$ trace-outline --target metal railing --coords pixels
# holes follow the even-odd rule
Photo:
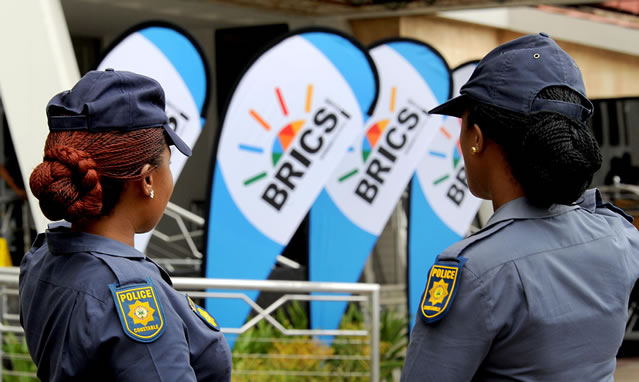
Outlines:
[[[380,380],[380,284],[311,282],[303,281],[214,279],[200,278],[179,278],[172,278],[175,288],[184,292],[188,292],[191,297],[200,298],[211,298],[240,299],[246,303],[257,313],[240,328],[233,328],[223,327],[222,332],[229,334],[241,334],[256,326],[261,321],[265,321],[270,324],[284,336],[311,336],[315,338],[322,336],[346,336],[368,338],[370,346],[369,360],[370,364],[369,373],[370,380],[376,382]],[[284,327],[273,314],[279,308],[289,301],[333,301],[360,302],[365,308],[361,310],[370,315],[366,321],[367,329],[358,330],[348,329],[292,329]],[[221,290],[275,292],[284,293],[267,307],[262,307],[242,292],[209,292],[213,289]],[[305,371],[301,372],[278,370],[267,371],[267,375],[291,375],[321,377],[343,377],[344,373],[330,373],[319,371]],[[233,373],[265,375],[264,371],[237,370]],[[355,373],[351,376],[365,376],[360,373]],[[336,358],[326,355],[323,359]],[[316,295],[307,293],[322,293],[322,295]],[[319,355],[309,355],[317,358]]]
[[[205,219],[173,203],[169,202],[163,214],[163,219],[170,227],[165,224],[164,228],[177,228],[177,233],[168,233],[164,232],[157,226],[151,233],[152,237],[161,242],[161,246],[150,240],[147,246],[147,254],[152,253],[153,260],[155,260],[170,272],[174,272],[177,267],[185,267],[192,270],[192,273],[199,274],[201,268],[203,255],[199,250],[194,239],[201,237],[204,233]],[[168,223],[170,220],[173,224]]]
[[[0,267],[0,346],[0,361],[2,365],[0,368],[0,380],[4,380],[4,376],[25,377],[30,377],[35,381],[37,380],[35,373],[18,370],[9,370],[5,368],[7,364],[12,363],[17,360],[27,363],[30,359],[29,353],[11,351],[10,347],[6,344],[12,342],[17,346],[23,342],[24,335],[22,327],[19,325],[18,304],[18,281],[19,269],[16,267]]]
[[[164,228],[177,228],[177,233],[168,234],[157,227],[151,233],[153,237],[161,242],[161,246],[151,240],[146,248],[147,256],[150,252],[152,258],[170,272],[172,272],[178,267],[185,267],[195,273],[199,274],[201,270],[203,255],[198,249],[194,240],[204,235],[205,219],[190,211],[171,202],[169,202],[163,214],[163,222],[166,218],[166,224],[172,226]],[[276,260],[279,264],[296,269],[300,267],[298,263],[281,255],[277,255]],[[175,226],[168,224],[169,219],[174,222]]]
[[[244,280],[193,278],[177,277],[172,279],[176,289],[182,292],[186,292],[193,298],[212,298],[237,299],[245,301],[256,314],[239,328],[223,327],[222,332],[229,335],[239,335],[248,331],[262,321],[266,322],[280,332],[284,341],[294,341],[302,336],[317,338],[323,336],[337,336],[362,337],[359,343],[370,346],[370,353],[357,355],[289,354],[285,355],[271,354],[245,354],[236,356],[259,358],[299,359],[369,360],[369,373],[333,373],[319,370],[315,371],[275,370],[234,370],[234,375],[269,376],[348,377],[366,377],[375,382],[380,381],[380,284],[307,282],[302,281]],[[310,329],[286,328],[273,314],[286,303],[291,301],[342,301],[359,303],[366,317],[364,329]],[[19,324],[17,305],[18,268],[0,268],[0,342],[4,343],[7,335],[22,339],[23,331]],[[245,291],[277,292],[282,294],[275,301],[264,307],[259,305],[246,295]],[[34,374],[14,371],[5,369],[5,361],[0,369],[0,379],[5,375],[35,376]],[[25,355],[6,353],[0,348],[0,359],[5,360],[18,358]]]

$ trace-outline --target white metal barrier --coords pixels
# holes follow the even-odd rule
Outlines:
[[[341,373],[337,374],[320,371],[311,372],[305,371],[300,372],[279,370],[258,371],[244,370],[234,370],[234,373],[249,375],[332,377],[368,377],[375,382],[380,381],[380,284],[346,283],[331,283],[296,281],[250,280],[191,278],[176,277],[172,279],[176,289],[182,292],[187,292],[192,298],[219,298],[244,300],[257,314],[239,328],[223,327],[222,332],[229,334],[243,334],[261,321],[266,321],[284,336],[338,336],[361,337],[361,343],[366,343],[371,347],[368,357],[362,355],[349,357],[357,360],[368,359],[370,367],[368,373]],[[293,329],[284,327],[272,313],[289,301],[343,301],[360,303],[366,316],[365,329]],[[19,324],[17,306],[18,267],[0,268],[0,342],[4,343],[7,335],[22,339],[23,331]],[[267,307],[259,306],[242,291],[281,292],[283,294]],[[3,375],[26,376],[35,376],[30,373],[5,370],[4,361],[0,373],[0,380]],[[18,354],[7,354],[0,348],[0,360],[14,359],[25,356]],[[303,355],[295,357],[319,358],[323,355]],[[349,356],[336,356],[332,359],[345,359]],[[228,290],[228,292],[210,292],[210,290]],[[251,357],[264,357],[254,353]],[[308,294],[315,292],[323,295]],[[269,356],[277,358],[278,354]]]
[[[315,282],[299,281],[260,280],[211,279],[203,278],[172,278],[175,288],[197,298],[215,298],[240,299],[246,302],[257,314],[239,328],[231,328],[223,327],[222,332],[232,334],[241,334],[253,327],[262,320],[266,320],[285,336],[358,336],[370,338],[370,381],[379,381],[380,359],[380,284]],[[370,315],[367,330],[286,329],[272,314],[287,301],[336,301],[361,302],[368,308],[363,310]],[[206,292],[211,289],[238,290],[257,290],[263,292],[280,292],[284,294],[267,307],[261,307],[244,293],[234,293]],[[327,377],[342,376],[344,375],[319,372],[306,372],[305,376]],[[285,372],[273,370],[270,375],[286,375]],[[326,294],[330,293],[335,295],[308,295],[312,292]],[[354,295],[343,295],[345,293]]]
[[[22,328],[19,324],[18,305],[18,281],[19,269],[16,267],[0,267],[0,360],[1,364],[0,371],[0,380],[5,380],[5,376],[11,376],[28,380],[30,376],[34,382],[37,380],[35,373],[16,370],[6,370],[5,365],[14,361],[29,363],[30,359],[29,355],[22,352],[14,352],[9,349],[7,344],[11,341],[21,345],[24,336]]]

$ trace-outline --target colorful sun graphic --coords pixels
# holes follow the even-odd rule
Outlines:
[[[272,144],[271,155],[271,161],[274,168],[294,141],[299,132],[305,124],[306,120],[301,119],[288,122],[276,135]],[[273,127],[256,111],[250,108],[249,114],[264,130],[271,131]],[[285,100],[279,87],[276,87],[275,92],[279,106],[284,117],[289,117],[289,112]],[[306,114],[310,113],[312,104],[313,94],[313,85],[309,84],[306,91],[305,110]],[[245,144],[239,144],[239,149],[247,152],[260,154],[264,153],[265,149],[257,146]],[[244,180],[243,184],[247,186],[267,176],[267,171],[263,171]]]
[[[390,122],[390,119],[387,118],[381,119],[376,122],[367,130],[362,142],[362,147],[361,152],[363,163],[367,163],[366,162],[371,153],[377,145],[385,130],[388,126]],[[389,109],[390,113],[395,113],[395,108],[397,93],[397,88],[393,86],[390,93],[390,102]],[[351,170],[350,170],[338,178],[338,182],[343,182],[360,171],[356,168]],[[349,151],[354,151],[354,149],[350,147]]]
[[[447,180],[452,176],[455,176],[450,174],[455,172],[462,161],[461,149],[459,140],[457,140],[456,144],[453,149],[451,157],[452,163],[452,171],[437,178],[433,181],[433,185],[437,185]],[[448,132],[443,125],[440,129],[440,133],[448,140],[453,139],[453,136]],[[438,151],[432,150],[428,153],[432,156],[443,158],[448,158],[448,155]]]
[[[272,161],[274,168],[284,153],[285,153],[299,131],[305,124],[305,120],[299,120],[290,123],[280,130],[274,141],[272,149]]]
[[[140,324],[146,326],[149,321],[153,321],[153,313],[156,311],[146,302],[136,301],[135,303],[130,305],[129,310],[128,316],[132,318],[133,322],[136,324]]]
[[[388,125],[390,121],[389,119],[384,119],[377,122],[370,127],[366,133],[365,137],[363,138],[362,149],[362,157],[363,161],[365,163],[371,152],[376,146],[379,139],[384,131]]]

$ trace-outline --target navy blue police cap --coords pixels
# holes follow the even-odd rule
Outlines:
[[[587,97],[581,73],[574,60],[549,37],[544,33],[524,36],[499,46],[486,55],[477,66],[468,81],[460,90],[460,95],[432,109],[430,113],[454,116],[460,118],[467,107],[470,99],[481,103],[495,106],[526,115],[542,112],[554,112],[584,122],[592,116],[593,106]],[[538,99],[538,94],[544,89],[553,86],[566,87],[578,93],[583,99],[585,106],[556,100]]]
[[[151,78],[131,72],[108,69],[104,71],[91,71],[84,75],[72,89],[55,95],[49,102],[46,109],[49,127],[49,131],[60,131],[83,130],[92,133],[111,131],[127,132],[140,129],[155,128],[163,128],[166,132],[170,141],[180,152],[187,156],[191,156],[191,149],[176,133],[169,124],[168,118],[165,112],[165,97],[163,89],[158,82]]]

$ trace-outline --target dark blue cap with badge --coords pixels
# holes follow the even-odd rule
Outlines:
[[[158,82],[151,78],[131,72],[107,69],[103,71],[90,71],[70,90],[58,94],[49,101],[46,111],[50,131],[84,130],[93,133],[111,131],[118,131],[123,132],[149,128],[163,128],[169,137],[169,144],[175,145],[180,152],[187,156],[191,156],[191,149],[176,133],[169,124],[165,109],[165,97],[163,89]]]
[[[430,114],[441,114],[460,117],[468,106],[468,99],[527,115],[539,112],[555,112],[584,122],[592,115],[593,107],[587,97],[581,73],[574,60],[547,35],[541,33],[536,35],[528,35],[514,40],[497,47],[485,56],[475,69],[467,83],[460,90],[460,96],[452,99],[431,110]],[[560,86],[569,88],[580,94],[586,106],[555,100],[541,99],[537,97],[542,90],[552,86]]]

